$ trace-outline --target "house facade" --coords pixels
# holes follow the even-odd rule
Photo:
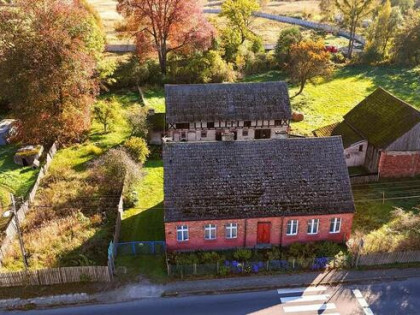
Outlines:
[[[348,173],[342,152],[343,146],[340,137],[328,138],[296,138],[247,141],[166,143],[163,150],[164,168],[164,183],[165,231],[167,248],[171,251],[222,249],[242,247],[247,248],[262,247],[274,245],[287,246],[294,242],[308,242],[326,240],[341,242],[346,241],[350,235],[354,210],[353,198]]]
[[[198,141],[245,140],[283,138],[287,138],[290,128],[291,110],[287,84],[283,82],[266,82],[262,83],[206,84],[182,85],[165,85],[166,107],[167,137],[172,141]]]
[[[344,121],[323,127],[313,132],[316,137],[341,136],[343,141],[346,163],[348,167],[361,166],[371,173],[378,173],[380,177],[406,177],[420,175],[420,112],[410,105],[381,88],[380,87],[344,116]]]

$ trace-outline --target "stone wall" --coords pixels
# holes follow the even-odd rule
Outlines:
[[[247,219],[194,221],[186,222],[173,222],[165,223],[166,244],[169,251],[174,250],[200,250],[223,249],[243,247],[251,248],[257,246],[257,235],[258,223],[263,223],[267,222],[271,223],[270,236],[270,244],[277,245],[287,246],[295,242],[308,242],[326,240],[340,242],[348,240],[350,236],[353,218],[353,213],[346,214],[306,216],[286,217],[257,218]],[[225,225],[229,223],[238,223],[238,234],[236,239],[225,239]],[[216,224],[216,240],[204,240],[204,226],[209,223]],[[177,242],[177,232],[176,228],[180,225],[188,225],[189,241]],[[318,234],[310,235],[307,232],[307,221],[314,218],[320,219]],[[298,220],[298,234],[294,236],[286,235],[287,223],[291,219]],[[331,218],[342,218],[341,228],[340,232],[335,234],[329,233]]]

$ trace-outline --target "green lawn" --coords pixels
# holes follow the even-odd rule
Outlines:
[[[310,83],[306,86],[302,94],[296,97],[293,97],[297,91],[297,86],[290,85],[289,93],[292,98],[291,101],[293,110],[297,110],[302,111],[305,115],[305,121],[291,124],[294,133],[306,135],[310,135],[313,130],[322,126],[341,120],[343,115],[345,114],[379,86],[383,87],[414,106],[420,109],[420,69],[410,69],[398,67],[347,66],[337,69],[331,77],[327,80],[319,82],[315,85]],[[285,76],[281,73],[276,71],[272,71],[264,74],[250,76],[245,78],[244,81],[249,82],[259,82],[275,80],[284,80]]]
[[[120,265],[126,268],[127,272],[125,275],[118,275],[118,280],[123,280],[132,281],[137,278],[140,273],[145,276],[149,279],[156,283],[164,283],[167,279],[167,274],[165,260],[165,256],[161,256],[159,255],[155,256],[147,255],[142,256],[121,256],[117,257],[116,262],[117,269]]]
[[[17,148],[15,145],[8,145],[4,146],[0,146],[0,231],[2,230],[8,221],[8,219],[2,216],[3,212],[9,208],[10,201],[9,195],[11,191],[17,198],[21,197],[25,197],[32,187],[36,179],[39,169],[34,170],[30,167],[23,167],[18,165],[13,162],[13,158]]]
[[[165,103],[164,92],[162,88],[148,88],[144,90],[144,96],[146,103],[147,106],[155,110],[156,113],[164,113],[165,111]]]
[[[161,160],[151,160],[145,163],[144,168],[145,175],[138,187],[139,202],[134,208],[128,209],[124,212],[121,231],[120,241],[139,241],[160,240],[164,240],[163,209],[163,164]]]

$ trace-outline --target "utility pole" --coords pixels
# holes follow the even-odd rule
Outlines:
[[[12,210],[14,218],[19,241],[21,251],[24,264],[25,270],[28,270],[28,264],[26,252],[24,246],[23,240],[21,232],[19,220],[17,214],[15,199],[13,194],[11,192],[10,195],[12,203]]]

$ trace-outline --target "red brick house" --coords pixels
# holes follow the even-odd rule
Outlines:
[[[409,104],[399,99],[382,88],[379,88],[370,95],[344,116],[344,121],[326,126],[313,132],[316,137],[341,136],[344,144],[344,150],[347,166],[363,166],[369,173],[378,173],[380,177],[404,177],[420,175],[420,112]]]
[[[354,205],[349,178],[343,155],[343,147],[340,137],[328,138],[299,138],[238,141],[166,143],[163,150],[164,168],[164,186],[165,228],[166,242],[168,250],[199,250],[244,247],[249,248],[274,245],[286,246],[294,242],[305,242],[323,240],[342,242],[348,239],[350,235],[354,210]]]

